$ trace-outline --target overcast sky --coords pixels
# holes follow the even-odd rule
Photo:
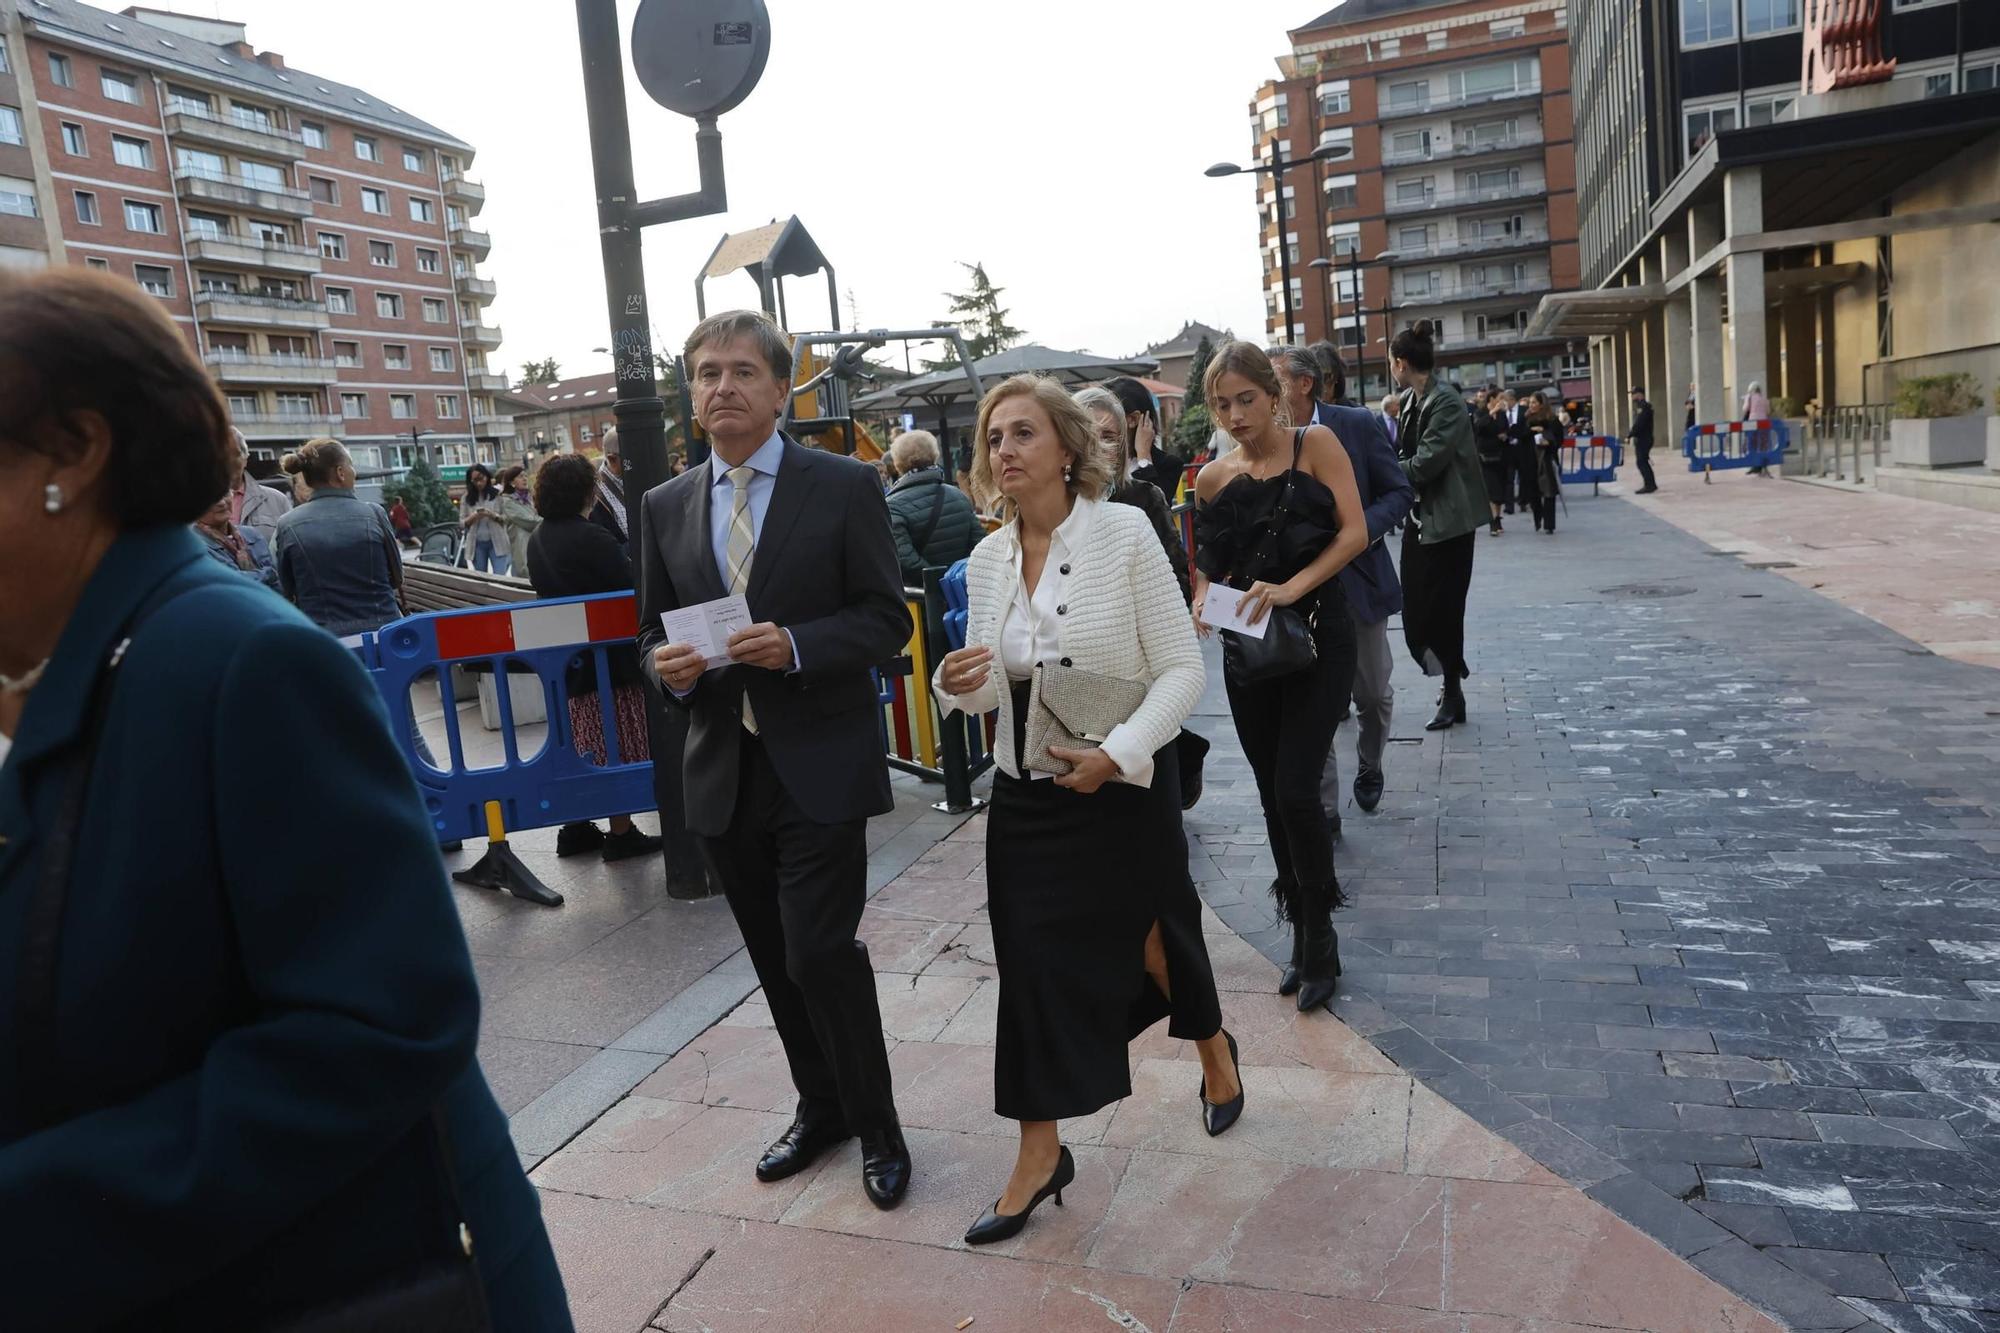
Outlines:
[[[693,278],[721,235],[796,213],[834,265],[843,292],[842,327],[854,327],[844,295],[851,290],[862,327],[918,326],[940,318],[965,276],[954,261],[984,261],[1019,326],[1037,343],[1123,355],[1170,336],[1189,318],[1249,333],[1262,327],[1251,177],[1205,179],[1207,164],[1248,154],[1247,102],[1286,45],[1285,29],[1316,17],[1331,0],[1003,0],[767,0],[774,36],[769,66],[748,102],[722,118],[730,212],[648,230],[645,259],[656,328],[676,344],[694,320]],[[554,355],[567,375],[609,370],[605,311],[573,6],[563,0],[342,0],[335,10],[290,0],[179,0],[181,10],[245,21],[255,48],[276,50],[295,66],[353,83],[475,144],[472,174],[489,192],[480,222],[495,244],[484,270],[500,287],[489,317],[505,331],[499,366]],[[651,198],[695,188],[692,123],[659,108],[629,84],[640,194]],[[828,328],[824,280],[789,279],[786,292],[794,328]],[[710,283],[710,310],[755,303],[755,286],[742,274]],[[620,0],[625,35],[638,0]]]

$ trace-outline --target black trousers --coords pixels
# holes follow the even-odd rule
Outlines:
[[[1650,439],[1642,440],[1636,438],[1633,442],[1634,448],[1635,462],[1645,488],[1654,488],[1656,484],[1655,475],[1649,459],[1654,444]]]
[[[1319,590],[1320,604],[1313,628],[1319,654],[1312,669],[1268,680],[1240,682],[1225,672],[1225,686],[1234,724],[1256,782],[1279,878],[1303,885],[1325,885],[1335,881],[1334,850],[1319,787],[1338,719],[1349,705],[1355,661],[1355,627],[1340,586],[1331,580]]]
[[[866,894],[865,819],[829,826],[808,820],[785,789],[759,740],[744,732],[735,813],[726,836],[698,840],[737,921],[781,1039],[804,1114],[841,1116],[850,1130],[863,1135],[895,1124],[896,1114],[873,974],[866,948],[856,937]]]
[[[1478,530],[1428,545],[1421,543],[1415,526],[1405,526],[1400,569],[1405,601],[1403,616],[1406,645],[1412,657],[1426,674],[1458,679],[1470,675],[1464,656],[1464,618]]]
[[[1551,532],[1555,531],[1558,497],[1554,495],[1543,496],[1536,492],[1531,497],[1530,502],[1537,527],[1544,527]]]

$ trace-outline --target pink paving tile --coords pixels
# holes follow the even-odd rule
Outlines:
[[[1166,1153],[1134,1152],[1091,1258],[1093,1266],[1434,1309],[1441,1305],[1446,1181],[1342,1169],[1289,1167],[1277,1162],[1204,1159]]]
[[[962,927],[958,923],[917,920],[894,917],[871,906],[864,913],[857,936],[868,948],[872,968],[882,972],[918,973],[931,966]]]
[[[986,889],[983,878],[970,879],[961,873],[945,879],[920,877],[907,872],[904,876],[886,886],[868,903],[871,909],[891,918],[962,924],[986,920]]]
[[[756,1180],[753,1173],[758,1155],[791,1122],[788,1115],[629,1097],[534,1171],[532,1180],[547,1189],[651,1203],[691,1211],[775,1221],[810,1183],[812,1171],[769,1185]]]
[[[877,971],[875,977],[879,1009],[884,1033],[897,1041],[936,1041],[977,988],[977,979],[969,977],[935,977]]]
[[[1574,1190],[1495,1182],[1454,1181],[1448,1189],[1450,1256],[1445,1308],[1557,1320],[1658,1333],[1782,1333],[1779,1326],[1603,1207]]]
[[[926,976],[955,976],[981,978],[998,977],[998,968],[995,961],[991,929],[988,924],[974,923],[961,927],[938,952],[923,970]]]
[[[993,1113],[993,1047],[905,1041],[889,1053],[898,1112],[903,1125],[1016,1139],[1018,1124]],[[1092,1116],[1063,1121],[1060,1130],[1063,1141],[1072,1145],[1100,1143],[1119,1104],[1113,1103]]]
[[[1210,935],[1204,937],[1218,990],[1224,992],[1245,992],[1277,998],[1276,990],[1279,973],[1277,968],[1246,941],[1232,933],[1226,936]]]
[[[1559,1187],[1563,1182],[1514,1146],[1420,1084],[1413,1085],[1405,1170],[1413,1174],[1499,1181]]]
[[[1401,1074],[1398,1067],[1338,1019],[1323,1011],[1300,1015],[1293,1001],[1275,995],[1275,972],[1270,993],[1220,991],[1224,1028],[1237,1038],[1240,1061],[1246,1066],[1303,1066],[1332,1071],[1387,1074]],[[1133,1046],[1133,1058],[1199,1059],[1194,1044],[1169,1037],[1164,1021],[1151,1028]]]
[[[1017,1144],[1011,1139],[911,1129],[905,1131],[914,1163],[911,1190],[899,1208],[885,1212],[868,1201],[861,1188],[858,1147],[851,1144],[831,1158],[799,1200],[779,1219],[783,1225],[810,1227],[872,1238],[948,1247],[961,1246],[963,1233],[998,1197],[1014,1165]],[[1093,1244],[1129,1154],[1119,1151],[1072,1145],[1078,1175],[1059,1206],[1045,1200],[1018,1238],[993,1247],[994,1254],[1080,1265]]]
[[[1199,1283],[1184,1296],[1166,1333],[1593,1333],[1580,1326],[1521,1321],[1505,1317],[1448,1313],[1375,1303]]]
[[[943,1031],[937,1034],[935,1041],[963,1045],[980,1045],[990,1048],[995,1043],[999,989],[998,979],[979,979],[974,991]]]
[[[1018,1330],[1165,1329],[1180,1294],[1179,1283],[1020,1260],[992,1254],[868,1240],[799,1227],[749,1226],[741,1237],[728,1239],[653,1323],[668,1333],[782,1333],[785,1329],[824,1333],[913,1333],[950,1330],[962,1319],[974,1319],[967,1333],[1011,1333]]]
[[[700,1035],[634,1090],[634,1096],[789,1113],[799,1100],[775,1029],[743,1026],[717,1026]]]
[[[1106,1145],[1234,1159],[1270,1160],[1300,1165],[1339,1166],[1395,1172],[1403,1166],[1411,1081],[1405,1077],[1335,1073],[1302,1068],[1244,1067],[1242,1074],[1247,1099],[1243,1116],[1226,1134],[1210,1139],[1203,1127],[1199,1105],[1200,1067],[1189,1062],[1147,1060],[1135,1070],[1132,1095],[1122,1102],[1104,1138]]]
[[[578,1333],[630,1333],[644,1327],[661,1304],[701,1263],[710,1250],[741,1231],[737,1221],[544,1190],[541,1196],[542,1214],[554,1248]]]

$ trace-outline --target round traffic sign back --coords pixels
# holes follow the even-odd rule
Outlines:
[[[716,116],[739,105],[757,85],[769,55],[770,29],[764,0],[642,0],[632,25],[631,50],[640,85],[655,102],[679,114],[697,118]]]

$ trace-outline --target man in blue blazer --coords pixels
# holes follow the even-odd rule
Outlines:
[[[1359,726],[1354,797],[1362,811],[1373,812],[1384,791],[1383,756],[1393,711],[1392,660],[1387,620],[1402,609],[1402,590],[1383,538],[1405,520],[1414,504],[1415,494],[1376,415],[1347,401],[1347,370],[1336,347],[1323,341],[1309,348],[1318,380],[1312,387],[1316,422],[1332,428],[1350,456],[1364,510],[1369,547],[1339,574],[1356,627],[1356,666],[1353,679],[1353,703]],[[1330,749],[1322,785],[1323,800],[1329,812],[1337,811],[1339,800],[1337,749]],[[1338,830],[1339,815],[1329,815]]]

